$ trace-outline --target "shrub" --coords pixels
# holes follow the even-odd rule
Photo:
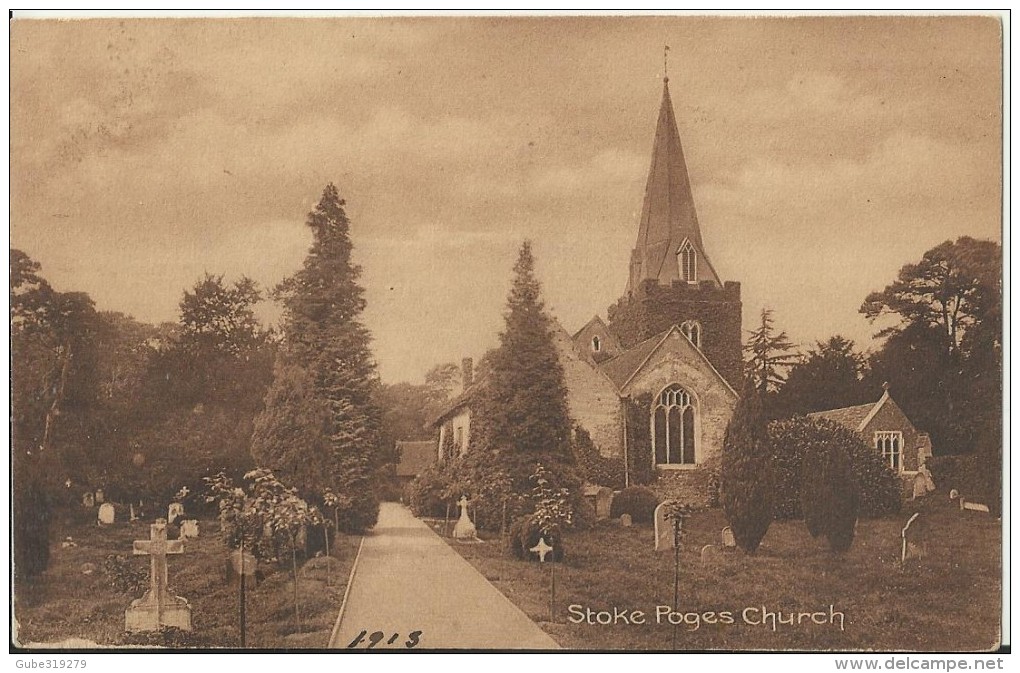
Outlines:
[[[351,494],[350,500],[346,507],[342,506],[339,511],[340,531],[346,533],[361,533],[377,524],[380,505],[378,497],[372,489],[364,488]]]
[[[720,498],[737,545],[747,553],[754,553],[767,532],[773,518],[772,501],[774,490],[770,471],[771,451],[761,397],[750,377],[745,380],[742,392],[725,432],[720,471]]]
[[[534,516],[530,515],[525,515],[517,518],[511,524],[507,540],[508,552],[515,558],[521,560],[538,560],[538,555],[530,550],[537,545],[542,537],[554,550],[546,556],[546,560],[562,562],[564,554],[564,543],[561,529],[557,525],[550,529],[547,533],[543,534]]]
[[[444,494],[449,485],[450,479],[444,465],[432,464],[420,473],[407,487],[407,501],[413,513],[420,517],[438,517],[445,516],[447,504]]]
[[[798,417],[772,422],[769,427],[775,483],[774,509],[776,518],[794,519],[803,517],[801,502],[802,465],[806,454],[824,452],[831,445],[839,446],[847,453],[859,495],[859,516],[866,518],[878,517],[898,512],[901,506],[901,494],[899,480],[886,465],[879,454],[865,443],[861,437],[850,429],[828,420]]]
[[[625,399],[625,405],[627,436],[626,435],[628,470],[631,484],[644,485],[652,483],[656,477],[655,469],[647,458],[652,454],[652,442],[650,425],[648,421],[648,411],[651,407],[652,395],[648,393],[644,393],[632,399]]]
[[[846,448],[835,442],[831,442],[821,450],[808,452],[804,457],[802,466],[803,472],[801,487],[801,506],[807,528],[812,536],[826,535],[833,552],[841,553],[849,549],[853,539],[858,509],[858,486],[852,470],[850,457]]]
[[[612,500],[610,516],[616,518],[624,514],[629,514],[634,523],[651,523],[654,517],[654,511],[659,503],[659,497],[647,487],[639,486],[632,486],[622,490]]]

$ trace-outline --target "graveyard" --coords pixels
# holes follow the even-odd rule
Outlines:
[[[987,650],[997,646],[1000,615],[1000,522],[984,513],[964,511],[941,490],[916,503],[908,502],[895,517],[859,521],[852,547],[844,556],[833,556],[823,541],[811,538],[801,520],[774,521],[755,556],[722,546],[720,533],[727,524],[720,509],[702,510],[685,519],[681,548],[679,597],[676,638],[677,650],[891,650],[924,651]],[[566,649],[637,650],[671,650],[674,632],[667,613],[656,615],[657,606],[673,606],[673,551],[655,551],[654,529],[649,525],[622,526],[618,520],[605,519],[589,530],[566,533],[564,563],[546,564],[514,560],[504,552],[499,537],[488,537],[486,544],[463,544],[450,537],[446,540],[504,594]],[[923,541],[925,557],[901,562],[901,529],[917,510],[927,522]],[[843,623],[795,623],[799,613],[831,612],[844,614]],[[555,605],[550,619],[550,569],[555,564]],[[644,625],[631,620],[635,609],[644,612]],[[776,630],[763,615],[777,613]],[[722,612],[731,612],[733,623],[721,623]]]
[[[200,535],[178,540],[173,531],[166,542],[167,594],[185,599],[190,607],[190,631],[182,627],[129,632],[125,611],[151,588],[149,549],[158,542],[150,539],[152,522],[147,519],[99,525],[95,519],[80,520],[55,525],[49,568],[44,574],[16,585],[17,642],[23,646],[54,646],[71,641],[77,647],[159,647],[236,648],[240,647],[238,580],[228,581],[225,563],[229,552],[218,533],[219,521],[203,518],[193,525]],[[290,563],[260,565],[257,581],[246,584],[246,647],[253,648],[325,648],[337,614],[360,537],[338,535],[331,559],[316,555],[300,563],[297,589],[300,624],[295,620],[295,588],[291,580]]]

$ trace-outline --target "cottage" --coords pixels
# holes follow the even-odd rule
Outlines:
[[[405,486],[436,461],[437,457],[436,450],[436,443],[432,441],[396,441],[396,449],[399,457],[395,470],[396,476],[401,486]]]

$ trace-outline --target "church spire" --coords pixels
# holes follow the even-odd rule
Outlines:
[[[710,279],[721,286],[720,280],[705,253],[686,164],[674,114],[667,77],[663,78],[663,91],[636,245],[632,253],[628,292],[633,292],[645,279],[654,279],[667,286],[677,279],[693,282]]]

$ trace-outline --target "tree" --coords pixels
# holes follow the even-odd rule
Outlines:
[[[749,356],[746,366],[747,373],[752,379],[762,398],[762,403],[768,406],[767,398],[777,392],[783,385],[785,381],[784,371],[799,361],[799,356],[793,352],[794,344],[789,339],[785,331],[777,332],[774,326],[773,313],[772,309],[762,309],[760,316],[761,322],[757,329],[749,331],[748,340],[744,347]]]
[[[998,499],[1001,468],[1002,378],[1002,251],[999,243],[965,237],[947,241],[927,251],[918,263],[902,266],[895,281],[881,291],[870,293],[859,310],[872,321],[896,320],[877,334],[889,338],[870,363],[876,379],[888,380],[898,393],[897,400],[920,428],[930,433],[937,452],[946,453],[977,451],[987,458],[980,461],[987,471],[988,494]]]
[[[545,312],[540,285],[534,274],[534,259],[529,240],[522,244],[514,270],[514,278],[505,313],[505,327],[500,336],[500,346],[492,356],[487,375],[488,382],[480,396],[477,412],[478,424],[472,426],[472,436],[480,447],[490,451],[504,449],[520,455],[545,455],[561,461],[571,459],[570,444],[571,430],[563,372],[553,340],[552,324]]]
[[[257,346],[265,336],[253,308],[262,297],[254,281],[243,276],[230,287],[224,284],[222,275],[217,276],[207,273],[190,291],[185,291],[180,306],[182,332],[180,341],[187,346],[212,350],[233,355],[243,355]]]
[[[785,381],[776,398],[776,407],[786,416],[803,414],[861,404],[877,399],[877,393],[864,380],[866,369],[866,357],[855,350],[854,342],[838,335],[824,342],[818,341],[814,347],[808,351],[804,359],[792,366]]]
[[[720,497],[725,515],[730,524],[737,544],[748,554],[754,554],[773,520],[770,447],[760,390],[752,378],[748,377],[725,432],[720,470]]]
[[[443,408],[452,398],[458,387],[458,381],[462,374],[460,367],[451,362],[437,365],[431,368],[425,375],[425,405],[426,413],[432,416],[439,414]]]
[[[851,456],[839,442],[833,441],[804,453],[802,462],[801,505],[805,523],[813,538],[825,534],[833,552],[842,553],[848,550],[854,537],[854,529],[858,518],[859,490],[854,475]]]
[[[301,270],[281,283],[273,293],[283,304],[284,349],[282,356],[286,365],[303,369],[310,383],[311,396],[327,410],[322,428],[323,443],[312,448],[318,455],[308,455],[303,458],[329,467],[322,477],[338,492],[350,498],[350,506],[341,515],[341,525],[351,529],[362,529],[374,525],[378,512],[376,483],[385,459],[379,449],[379,411],[373,400],[378,380],[370,349],[370,334],[359,319],[365,307],[364,293],[358,282],[361,270],[351,259],[353,248],[350,238],[350,224],[336,186],[329,183],[316,207],[308,216],[307,224],[313,233],[313,241]],[[285,414],[267,405],[262,422],[263,436],[273,437],[272,423],[286,422]],[[324,492],[318,483],[294,483],[303,492]],[[286,447],[279,447],[275,453],[293,455]],[[270,393],[267,399],[270,403],[284,397]],[[266,455],[271,450],[263,445],[258,455]],[[288,384],[282,380],[276,387]]]

